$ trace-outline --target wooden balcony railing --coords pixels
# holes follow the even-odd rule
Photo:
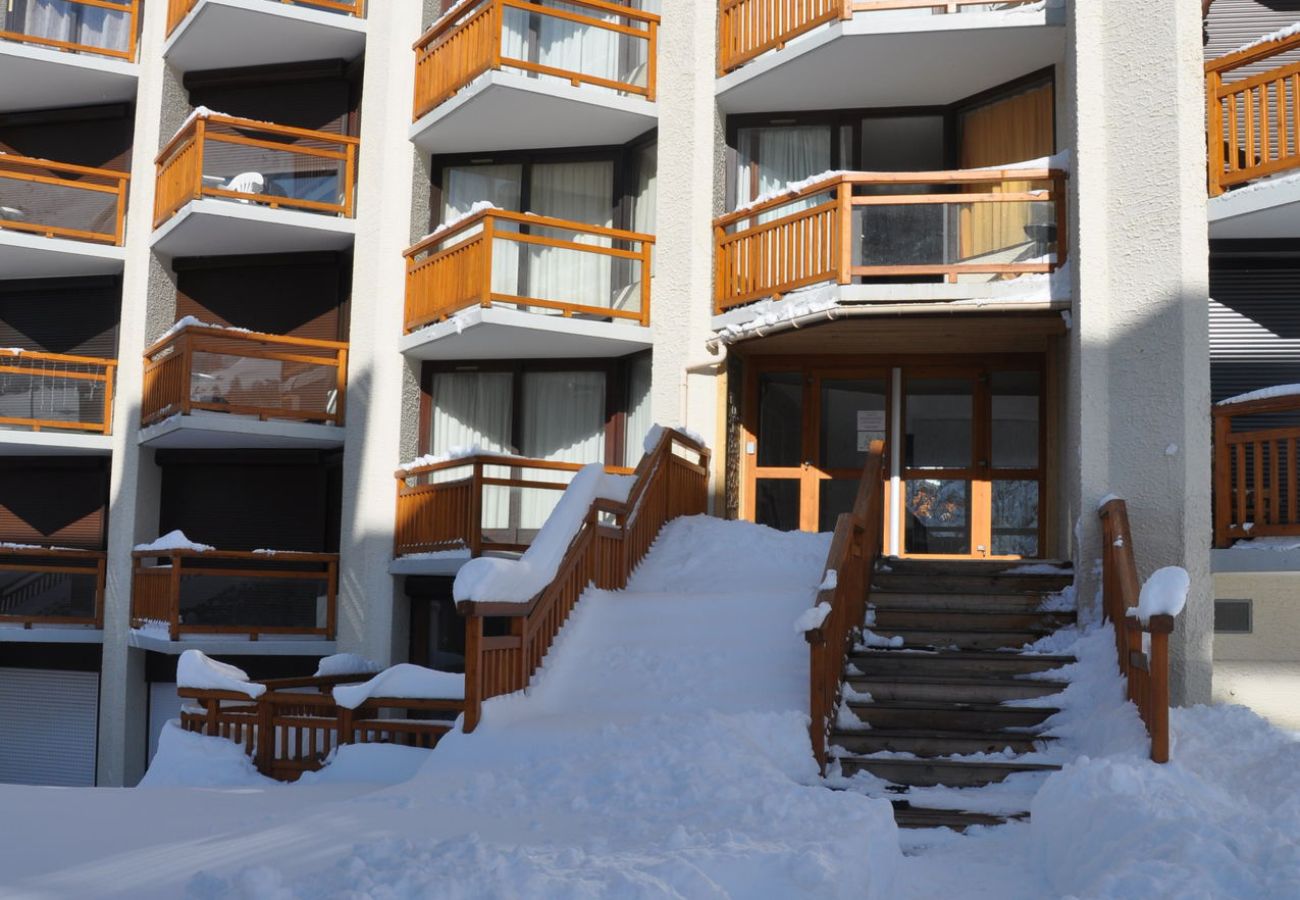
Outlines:
[[[120,246],[123,242],[129,173],[75,165],[4,153],[0,158],[0,228],[51,237],[57,237]]]
[[[991,280],[1008,276],[1053,272],[1066,256],[1065,172],[1052,169],[992,169],[904,173],[840,173],[803,188],[715,219],[715,312],[722,311],[819,282],[851,283],[855,277],[901,277]]]
[[[338,554],[328,553],[167,550],[163,551],[133,551],[132,628],[165,628],[171,641],[179,640],[183,634],[247,634],[253,639],[266,634],[288,634],[318,636],[331,641],[335,634]]]
[[[836,573],[835,587],[820,590],[814,599],[814,606],[825,610],[823,621],[803,633],[810,647],[810,736],[814,755],[824,775],[828,761],[828,737],[835,723],[840,700],[845,662],[865,621],[872,572],[882,547],[883,497],[883,441],[871,443],[852,511],[838,516],[825,569]]]
[[[41,624],[103,626],[103,604],[107,555],[102,551],[15,545],[0,545],[0,622],[21,624],[25,627]]]
[[[259,420],[280,419],[341,425],[343,421],[347,371],[348,343],[280,336],[218,328],[188,325],[161,339],[146,351],[142,404],[142,425],[148,425],[174,415],[189,415],[197,411],[256,416]]]
[[[576,86],[590,85],[655,99],[658,16],[611,0],[462,0],[431,26],[414,46],[416,61],[414,119],[418,120],[488,70],[515,69],[533,76],[552,77]]]
[[[64,10],[52,9],[49,4],[33,2],[16,6],[11,1],[0,8],[0,39],[37,45],[72,52],[87,53],[129,61],[135,61],[138,37],[140,0],[63,0]]]
[[[1012,0],[1005,2],[990,0],[807,0],[798,4],[786,0],[719,0],[719,41],[718,76],[723,75],[769,51],[783,48],[790,40],[829,22],[854,18],[854,14],[884,11],[915,10],[938,14],[955,14],[971,8],[1004,8],[1022,5],[1035,0]]]
[[[1208,187],[1211,196],[1221,195],[1226,189],[1259,178],[1300,167],[1300,136],[1296,133],[1300,115],[1300,52],[1300,33],[1213,59],[1205,64],[1207,111]]]
[[[1217,404],[1211,412],[1214,424],[1213,471],[1214,546],[1220,548],[1230,547],[1237,539],[1276,536],[1300,536],[1300,423],[1300,396],[1290,395]]]
[[[360,18],[365,16],[365,0],[268,0],[268,2],[300,6],[308,8],[340,13]],[[200,0],[168,0],[167,35],[171,34],[194,8]]]
[[[1128,697],[1137,707],[1151,740],[1151,759],[1159,764],[1169,761],[1169,670],[1168,639],[1173,630],[1174,616],[1154,614],[1146,624],[1128,612],[1136,609],[1139,601],[1140,585],[1136,569],[1134,545],[1124,500],[1115,497],[1102,506],[1099,513],[1102,521],[1103,609],[1106,618],[1114,625],[1120,671],[1127,681]]]
[[[156,158],[157,180],[154,227],[158,227],[188,203],[206,197],[346,217],[353,216],[358,138],[213,114],[192,116]]]
[[[568,316],[629,320],[648,326],[650,315],[650,259],[654,237],[640,233],[590,225],[542,216],[492,209],[477,213],[431,235],[405,251],[407,270],[405,329],[408,333],[470,307],[507,304],[521,309]]]
[[[183,709],[180,721],[183,730],[230,740],[242,746],[260,773],[282,781],[295,782],[303,772],[320,770],[331,752],[341,745],[357,743],[392,743],[431,749],[452,726],[451,719],[407,718],[412,712],[425,716],[443,714],[453,716],[464,705],[459,701],[388,698],[373,698],[354,710],[336,705],[330,693],[334,686],[365,682],[371,674],[272,679],[262,682],[268,690],[255,700],[237,692],[180,688],[177,693],[199,709]]]
[[[653,451],[645,455],[637,466],[633,485],[625,504],[598,499],[591,506],[577,535],[573,538],[550,584],[527,603],[462,602],[457,607],[466,618],[466,666],[464,732],[472,732],[480,719],[482,702],[492,697],[525,689],[579,598],[589,586],[612,590],[624,588],[630,575],[666,522],[679,516],[706,512],[709,450],[680,432],[665,430]],[[485,629],[485,619],[506,620],[502,630]]]
[[[0,426],[26,428],[36,431],[71,431],[107,434],[111,432],[116,366],[117,360],[28,351],[0,351]]]

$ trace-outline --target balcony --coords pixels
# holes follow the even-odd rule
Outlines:
[[[419,359],[469,359],[606,357],[629,353],[649,345],[650,256],[654,239],[649,235],[499,209],[481,210],[435,232],[407,250],[407,289],[403,351]]]
[[[16,350],[0,351],[0,454],[51,453],[108,453],[116,366],[116,360]]]
[[[1213,407],[1214,449],[1214,547],[1227,548],[1242,540],[1300,538],[1300,491],[1297,473],[1300,462],[1300,399],[1293,386],[1284,386],[1222,401]],[[1278,548],[1264,548],[1266,553],[1276,553]]]
[[[347,371],[347,343],[295,338],[185,323],[146,350],[141,418],[141,442],[154,447],[247,449],[264,448],[317,448],[341,446]]]
[[[1064,56],[1064,11],[1060,2],[964,0],[820,0],[794,5],[774,0],[719,0],[718,103],[724,113],[946,105],[1059,62]]]
[[[1050,274],[1066,259],[1065,173],[1056,169],[1020,169],[903,173],[840,173],[715,220],[715,327],[738,324],[754,314],[740,307],[818,284],[831,286],[835,303],[924,304],[962,300],[1023,302],[1042,292],[1042,300],[1052,300],[1047,279],[1028,285],[1016,276]]]
[[[120,273],[125,258],[122,249],[129,173],[74,165],[5,153],[0,156],[0,274],[0,278],[30,278]]]
[[[102,629],[106,554],[102,551],[6,544],[0,546],[0,631],[9,631],[4,626],[21,626],[26,638],[48,638],[54,628],[70,625]],[[1,639],[12,639],[6,634]]]
[[[167,24],[168,39],[162,52],[170,65],[182,73],[219,68],[236,68],[327,59],[353,60],[365,52],[365,0],[170,0]]]
[[[0,7],[0,108],[8,112],[131,100],[136,90],[136,58],[140,0],[67,0],[59,5],[30,3],[22,6],[9,2]]]
[[[654,127],[658,16],[608,0],[463,0],[432,25],[416,44],[416,83],[412,140],[424,151],[441,153],[621,144]]]
[[[226,116],[199,109],[158,155],[153,247],[163,257],[202,256],[343,249],[351,244],[358,138]]]
[[[138,631],[137,642],[141,646],[160,641],[179,642],[187,635],[247,638],[256,652],[261,636],[313,638],[332,642],[335,633],[338,554],[277,551],[185,550],[134,550],[131,626]]]

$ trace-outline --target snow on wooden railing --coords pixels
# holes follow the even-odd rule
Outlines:
[[[824,774],[828,759],[827,740],[834,723],[840,699],[845,661],[865,620],[870,584],[870,573],[881,550],[883,511],[883,441],[873,441],[870,447],[852,510],[838,517],[825,569],[824,581],[815,598],[815,604],[797,623],[810,647],[810,736],[814,755]]]
[[[459,601],[456,608],[466,617],[466,666],[464,732],[472,732],[480,720],[483,700],[525,689],[582,593],[592,584],[601,589],[621,590],[665,523],[679,516],[699,514],[706,512],[709,451],[703,444],[681,432],[665,429],[637,466],[626,501],[618,502],[597,497],[593,500],[549,582],[526,602],[479,599]],[[506,620],[506,628],[493,634],[485,626],[485,619]]]
[[[1281,385],[1222,401],[1211,410],[1214,424],[1213,471],[1214,547],[1225,548],[1244,538],[1300,536],[1300,426],[1284,424],[1300,415],[1300,385]],[[1257,427],[1242,427],[1252,422],[1252,418]]]
[[[1125,501],[1116,497],[1108,497],[1098,510],[1102,521],[1103,609],[1105,616],[1114,626],[1120,671],[1126,678],[1129,698],[1137,707],[1151,739],[1151,760],[1162,764],[1169,760],[1169,663],[1168,640],[1187,591],[1186,572],[1173,568],[1157,570],[1145,586],[1140,588]],[[1167,595],[1175,595],[1176,603],[1163,602]]]

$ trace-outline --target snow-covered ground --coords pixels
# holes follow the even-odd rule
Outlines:
[[[0,847],[0,896],[31,898],[110,896],[140,898],[715,897],[1278,897],[1300,882],[1300,744],[1239,707],[1174,711],[1174,762],[1162,768],[1145,761],[1134,713],[1115,696],[1118,681],[1106,667],[1107,631],[1060,636],[1079,657],[1054,754],[1067,768],[1035,783],[1034,820],[960,836],[929,831],[899,836],[885,802],[818,786],[806,736],[807,648],[792,627],[820,583],[828,536],[784,535],[758,526],[699,518],[672,522],[625,591],[586,594],[529,694],[491,700],[474,735],[450,734],[432,754],[391,747],[347,747],[333,765],[295,785],[270,784],[251,771],[233,744],[167,731],[147,786],[133,790],[0,787],[6,825]]]

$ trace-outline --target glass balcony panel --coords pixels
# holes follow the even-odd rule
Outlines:
[[[13,570],[0,568],[0,619],[22,620],[73,619],[93,620],[96,616],[98,585],[97,571],[92,568],[83,572],[57,572]],[[33,567],[51,565],[50,559],[32,560]],[[21,563],[6,561],[6,565]]]
[[[180,622],[184,626],[249,627],[284,628],[307,631],[326,628],[328,593],[328,580],[325,576],[306,578],[262,577],[214,573],[198,575],[183,574],[180,583]]]
[[[135,0],[105,0],[94,5],[73,0],[9,0],[0,10],[0,37],[62,49],[125,58],[133,57],[137,7]]]

